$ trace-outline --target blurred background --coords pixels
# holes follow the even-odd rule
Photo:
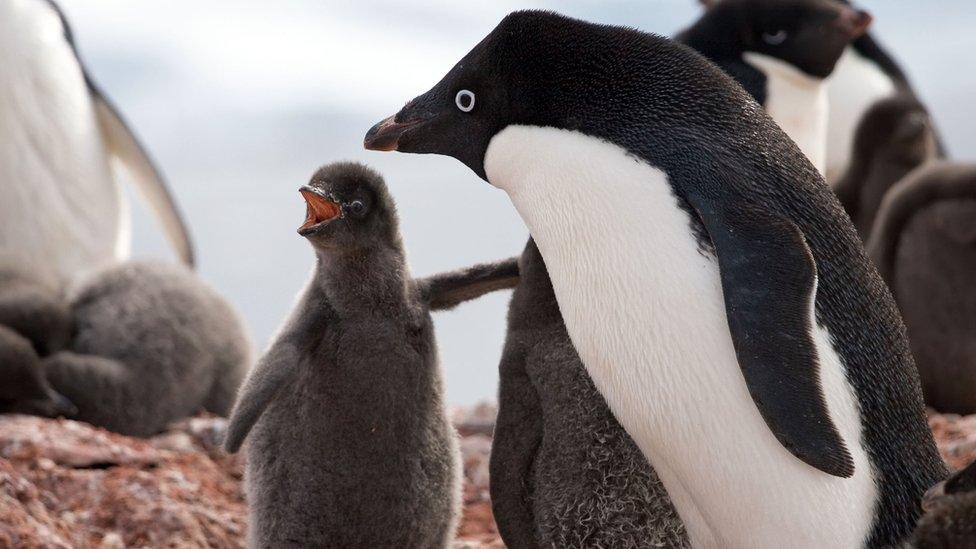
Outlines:
[[[81,53],[94,77],[127,117],[166,174],[192,229],[201,275],[237,305],[260,351],[292,306],[313,265],[313,251],[294,231],[304,219],[304,204],[296,191],[320,164],[344,158],[366,162],[384,173],[398,203],[410,263],[417,276],[520,253],[528,233],[504,194],[477,178],[457,161],[443,157],[367,152],[360,145],[366,129],[433,84],[510,10],[529,7],[553,9],[568,15],[670,35],[691,23],[700,11],[696,0],[672,0],[461,3],[444,0],[348,2],[301,0],[277,1],[61,0]],[[976,93],[976,33],[976,3],[972,0],[869,0],[858,3],[877,17],[872,32],[904,66],[938,123],[953,158],[976,160],[976,125],[969,116]],[[495,396],[508,293],[494,295],[435,317],[450,402],[463,405]],[[135,198],[134,256],[169,257],[169,249],[150,215]]]

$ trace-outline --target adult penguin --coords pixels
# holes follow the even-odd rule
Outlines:
[[[78,55],[69,26],[56,4],[48,0],[4,0],[0,5],[0,104],[0,184],[4,197],[0,202],[0,249],[35,272],[58,277],[65,283],[79,272],[92,271],[129,256],[129,214],[109,160],[124,168],[156,213],[183,262],[193,264],[191,243],[183,220],[158,170],[119,114],[92,79]]]
[[[855,134],[863,118],[879,103],[897,94],[918,96],[900,64],[871,33],[864,33],[849,45],[840,56],[827,83],[828,106],[827,141],[825,178],[832,187],[848,170],[854,154],[853,145]],[[790,29],[784,27],[766,31],[766,37],[773,38],[791,34]],[[730,0],[699,0],[703,7],[710,10]],[[769,9],[778,3],[782,10],[791,3],[780,0],[772,0],[765,3]],[[940,138],[937,153],[940,158],[947,154]],[[847,0],[829,0],[829,3],[850,6],[851,2]]]
[[[834,0],[723,0],[711,4],[702,16],[690,27],[677,35],[676,40],[688,45],[714,62],[736,79],[765,109],[774,120],[798,145],[822,174],[827,162],[829,105],[827,80],[842,55],[854,40],[864,35],[873,19],[869,13],[840,4]]]
[[[592,24],[547,12],[527,11],[510,14],[433,88],[369,130],[364,143],[370,149],[451,155],[509,195],[542,251],[568,331],[591,377],[618,419],[655,467],[696,546],[761,547],[842,547],[891,545],[909,535],[919,514],[921,493],[946,474],[926,422],[917,376],[900,319],[889,292],[866,257],[850,220],[813,166],[745,91],[714,65],[683,45],[627,28]]]

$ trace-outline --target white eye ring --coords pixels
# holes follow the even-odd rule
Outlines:
[[[462,89],[456,94],[455,101],[457,108],[463,112],[471,112],[475,105],[475,94],[468,90]],[[463,101],[464,98],[469,99],[466,106]]]
[[[779,45],[783,43],[787,39],[788,35],[787,31],[783,30],[780,30],[775,33],[763,33],[762,37],[765,42],[771,45]]]

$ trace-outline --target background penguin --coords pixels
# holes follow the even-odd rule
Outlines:
[[[499,411],[494,434],[490,464],[491,496],[494,518],[507,547],[688,547],[685,529],[659,479],[641,452],[613,416],[587,374],[566,331],[543,260],[535,244],[530,240],[520,260],[521,281],[514,292],[509,310],[508,331],[500,367]]]
[[[703,3],[709,7],[699,20],[676,38],[712,60],[742,84],[808,157],[822,173],[826,168],[828,135],[828,91],[826,81],[840,57],[851,42],[864,34],[873,20],[869,14],[831,0],[724,0]]]
[[[0,324],[0,414],[16,413],[38,415],[47,417],[72,416],[77,413],[77,408],[67,399],[52,388],[44,376],[43,363],[29,340],[7,327]]]
[[[854,141],[854,154],[847,171],[834,187],[839,199],[850,216],[863,240],[867,241],[879,207],[887,191],[913,170],[934,157],[937,145],[930,118],[924,106],[911,94],[900,94],[876,103],[863,118]]]
[[[66,397],[78,410],[72,417],[129,436],[149,436],[161,431],[172,421],[206,410],[218,415],[228,415],[239,385],[249,366],[250,346],[237,315],[224,300],[183,266],[150,263],[124,263],[94,274],[71,300],[73,336],[66,348],[43,359],[42,372],[53,389]]]
[[[967,549],[976,548],[976,462],[955,473],[948,479],[932,488],[925,496],[925,505],[926,513],[920,521],[911,541],[911,547],[918,549]]]
[[[42,273],[33,273],[18,265],[14,259],[0,251],[0,325],[27,339],[37,353],[46,355],[61,349],[66,345],[71,336],[72,327],[69,308],[58,281],[52,278],[45,278]]]
[[[4,0],[0,5],[0,112],[0,185],[4,198],[0,203],[0,251],[15,255],[17,262],[33,272],[54,275],[66,283],[77,274],[89,272],[129,256],[129,214],[109,163],[110,158],[127,172],[156,213],[180,258],[189,265],[194,261],[186,227],[159,172],[119,114],[91,78],[77,55],[70,29],[56,5],[48,0]]]
[[[976,412],[976,289],[972,283],[976,274],[976,166],[936,162],[915,171],[889,191],[882,204],[868,244],[868,251],[892,291],[904,317],[927,403],[939,411],[967,414]]]
[[[587,23],[549,13],[529,11],[510,14],[433,88],[366,132],[366,148],[451,155],[509,195],[543,254],[567,329],[594,383],[661,478],[695,545],[751,547],[891,545],[909,536],[919,515],[921,494],[946,474],[927,425],[916,372],[899,315],[889,292],[868,260],[850,220],[813,166],[749,96],[711,63],[680,44],[635,30]]]
[[[418,282],[409,277],[394,204],[380,175],[359,164],[339,163],[321,168],[301,191],[307,203],[307,219],[298,231],[312,243],[318,260],[316,270],[289,319],[242,389],[226,433],[225,448],[234,453],[251,430],[245,479],[250,512],[249,545],[257,547],[301,546],[426,548],[447,546],[453,538],[458,515],[460,490],[458,441],[446,414],[432,323],[425,298],[449,306],[478,294],[448,274]],[[460,279],[473,273],[472,282],[482,290],[496,287],[485,283],[487,268],[458,273]],[[514,286],[514,262],[508,261],[498,271]]]
[[[864,117],[875,104],[896,94],[918,96],[900,65],[869,32],[854,41],[841,57],[828,81],[829,107],[827,163],[826,180],[832,186],[846,173],[855,154],[852,149],[855,134]],[[934,125],[932,130],[936,140],[936,153],[938,157],[946,157],[946,150]],[[843,4],[850,5],[848,0],[836,0]]]

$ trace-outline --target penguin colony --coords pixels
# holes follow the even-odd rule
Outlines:
[[[703,16],[673,40],[537,11],[513,12],[430,90],[366,132],[366,149],[449,155],[507,194],[533,234],[521,257],[415,280],[409,273],[393,200],[379,174],[354,162],[325,165],[301,191],[308,213],[299,231],[315,250],[316,270],[275,340],[249,373],[250,344],[232,307],[183,266],[126,261],[128,219],[107,160],[121,160],[149,200],[184,264],[194,262],[187,229],[154,163],[84,68],[61,10],[49,0],[0,1],[0,63],[18,69],[0,77],[0,177],[8,197],[0,212],[0,412],[72,417],[129,435],[148,436],[201,409],[230,416],[224,448],[236,453],[246,441],[250,546],[447,547],[458,519],[459,469],[456,436],[447,419],[430,313],[514,286],[500,371],[499,412],[491,461],[491,496],[498,528],[509,547],[890,547],[964,547],[975,538],[974,466],[948,479],[925,422],[923,401],[943,412],[976,413],[976,303],[971,281],[976,268],[976,167],[949,162],[933,121],[898,65],[867,32],[873,17],[841,0],[702,0]],[[49,135],[50,147],[30,147],[29,136]],[[52,223],[31,223],[44,210]]]

